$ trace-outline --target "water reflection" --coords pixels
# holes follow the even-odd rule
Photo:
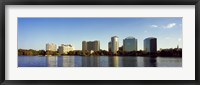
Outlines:
[[[142,67],[156,67],[156,60],[157,62],[156,58],[149,57],[145,57],[144,59],[143,57],[144,66]]]
[[[47,56],[47,61],[48,67],[57,67],[57,56],[49,56],[48,58]]]
[[[137,58],[134,58],[126,56],[124,56],[128,58],[122,58],[122,63],[123,65],[121,66],[128,67],[137,67]]]
[[[122,66],[129,67],[133,67],[137,66],[137,60],[133,58],[130,57],[124,58],[118,56],[108,57],[104,56],[96,57],[83,57],[77,56],[79,57],[75,56],[77,57],[71,56],[48,56],[47,59],[48,67],[124,67]]]
[[[109,57],[101,56],[99,58],[99,67],[105,67],[109,66]]]
[[[159,57],[155,58],[151,57],[145,57],[137,56],[139,57],[127,56],[93,56],[89,57],[85,56],[45,56],[41,57],[35,56],[37,57],[23,56],[19,56],[18,59],[18,66],[21,67],[181,67],[182,65],[182,59],[180,58],[167,58]],[[38,61],[35,61],[36,60]],[[39,61],[41,62],[38,62]]]

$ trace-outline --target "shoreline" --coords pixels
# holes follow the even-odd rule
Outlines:
[[[36,56],[43,57],[52,57],[65,56],[72,56],[77,57],[75,56],[89,57],[101,57],[99,56],[90,56],[76,55],[44,55],[46,56],[40,55],[30,55],[32,56],[28,55],[18,55],[19,58],[19,56],[23,56],[36,57]],[[122,57],[152,57],[150,58],[163,57],[164,58],[165,57],[170,58],[168,57],[175,58],[182,58],[182,56],[127,56],[117,55],[109,56],[111,55],[107,56],[109,55],[103,55],[101,56],[115,57],[115,56]]]

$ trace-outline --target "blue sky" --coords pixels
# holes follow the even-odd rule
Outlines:
[[[143,50],[143,40],[148,37],[156,37],[157,39],[157,47],[158,49],[163,48],[173,48],[177,47],[178,44],[182,49],[182,18],[18,18],[18,49],[33,49],[38,50],[42,49],[45,50],[45,44],[48,43],[55,43],[58,47],[62,44],[72,44],[75,48],[77,50],[81,50],[82,48],[82,42],[83,40],[90,41],[99,40],[100,42],[100,48],[104,50],[108,50],[108,43],[111,39],[112,36],[118,36],[119,38],[119,46],[123,45],[122,41],[123,41],[124,38],[131,36],[135,37],[138,41],[138,50]]]

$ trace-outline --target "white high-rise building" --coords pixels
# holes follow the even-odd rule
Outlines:
[[[144,51],[149,52],[157,52],[157,39],[153,37],[148,37],[150,38],[146,38],[144,41]]]
[[[128,37],[124,39],[123,42],[123,51],[129,52],[132,51],[137,51],[137,39],[133,37]]]
[[[57,51],[57,47],[56,44],[52,43],[47,43],[46,46],[46,51]]]
[[[74,49],[75,48],[71,45],[67,45],[61,44],[63,45],[59,46],[59,53],[62,54],[66,54],[70,51],[73,51]]]
[[[116,54],[119,49],[119,40],[117,36],[113,36],[112,38],[111,36],[111,52],[114,54]]]

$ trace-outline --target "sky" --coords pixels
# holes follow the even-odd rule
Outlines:
[[[181,17],[173,18],[175,17],[168,18],[164,17],[166,18],[18,18],[18,49],[28,49],[41,50],[45,50],[46,43],[55,43],[58,47],[62,44],[71,44],[74,46],[75,50],[81,50],[82,48],[82,41],[90,41],[99,40],[100,42],[100,49],[107,50],[108,50],[108,43],[111,39],[112,36],[118,36],[119,38],[119,46],[123,46],[123,39],[130,36],[135,37],[138,41],[138,50],[143,50],[143,41],[145,38],[152,37],[156,37],[157,39],[157,47],[158,51],[161,47],[162,49],[169,48],[176,48],[178,44],[181,49],[182,47],[182,19]]]

